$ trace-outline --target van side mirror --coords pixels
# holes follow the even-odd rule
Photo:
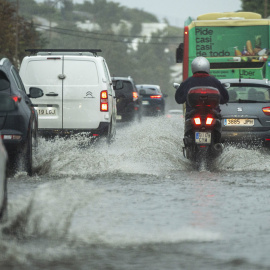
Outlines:
[[[0,96],[0,112],[10,112],[15,110],[16,109],[16,105],[15,101],[8,95],[2,94]]]
[[[118,90],[123,89],[124,85],[122,80],[115,80],[117,81],[113,81],[113,86],[114,90]]]
[[[184,44],[182,43],[181,42],[176,50],[176,63],[181,63],[183,62],[184,48]]]
[[[38,98],[43,96],[44,94],[42,89],[35,87],[30,87],[29,91],[29,95],[27,95],[31,98]]]

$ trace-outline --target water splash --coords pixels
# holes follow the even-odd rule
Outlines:
[[[41,138],[37,152],[35,155],[35,172],[40,175],[47,174],[52,176],[59,175],[80,175],[84,177],[103,174],[116,173],[159,174],[166,171],[175,170],[181,170],[185,169],[186,160],[182,156],[182,140],[183,126],[181,122],[175,122],[169,121],[164,117],[144,119],[141,123],[135,123],[118,128],[116,138],[113,144],[108,146],[104,139],[92,145],[87,145],[87,138],[79,135],[66,140],[62,138],[58,138],[52,141],[46,141]]]

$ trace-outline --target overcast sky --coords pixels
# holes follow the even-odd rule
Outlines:
[[[241,6],[242,2],[241,0],[107,0],[109,1],[118,3],[122,6],[141,9],[147,12],[153,13],[155,15],[160,19],[164,18],[168,19],[169,23],[174,26],[183,27],[185,19],[189,16],[195,18],[199,15],[207,13],[216,12],[231,12],[241,10]],[[77,0],[78,2],[83,0]]]

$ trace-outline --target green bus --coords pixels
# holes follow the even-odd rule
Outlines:
[[[183,80],[192,75],[190,64],[195,57],[200,56],[206,57],[210,63],[210,74],[219,79],[232,78],[252,78],[261,79],[266,78],[270,79],[269,39],[270,24],[270,20],[262,18],[260,14],[251,12],[234,12],[230,13],[212,13],[201,15],[195,20],[189,18],[185,21],[184,32],[184,42],[180,44],[176,51],[176,63],[183,63]]]

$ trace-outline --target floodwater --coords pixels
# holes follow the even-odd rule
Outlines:
[[[140,269],[154,270],[187,269],[270,269],[270,170],[269,153],[261,149],[238,149],[228,146],[209,171],[204,170],[194,171],[189,161],[182,156],[183,122],[160,118],[146,118],[140,123],[120,126],[117,131],[116,141],[109,147],[103,140],[88,147],[87,140],[81,135],[68,140],[60,139],[53,141],[40,140],[38,149],[35,155],[35,176],[29,177],[22,171],[8,179],[8,221],[0,226],[0,270],[19,269],[55,269],[59,270],[72,269],[115,269],[119,270]]]

